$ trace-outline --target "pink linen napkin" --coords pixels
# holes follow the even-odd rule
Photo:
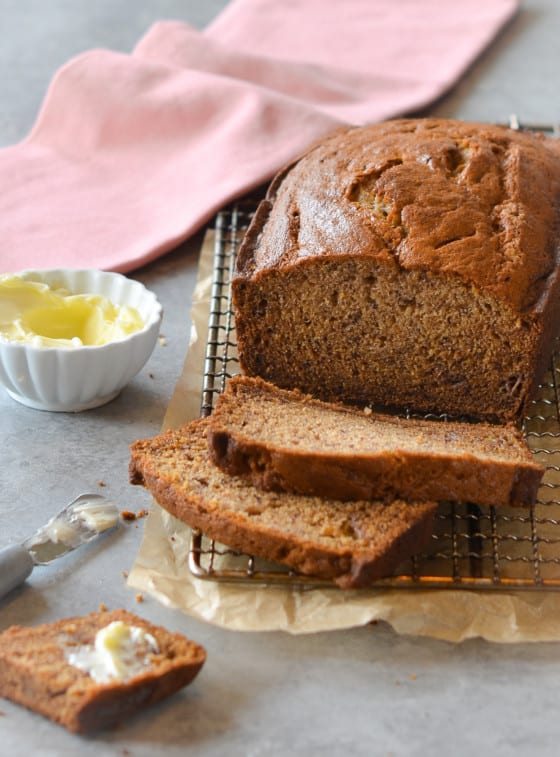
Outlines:
[[[450,88],[517,9],[517,0],[464,0],[460,3],[433,0],[347,0],[343,3],[320,0],[234,0],[203,33],[179,22],[160,22],[152,27],[130,55],[104,50],[87,51],[62,67],[53,78],[33,130],[22,143],[0,150],[0,273],[38,267],[92,267],[127,272],[156,258],[195,232],[227,202],[260,185],[315,140],[342,124],[359,124],[397,116],[426,105]]]

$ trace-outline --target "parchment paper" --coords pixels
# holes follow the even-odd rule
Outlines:
[[[398,633],[428,636],[453,642],[479,636],[495,642],[549,641],[560,639],[560,593],[548,590],[518,592],[457,590],[377,589],[346,592],[332,588],[307,590],[301,588],[230,584],[196,579],[188,569],[190,530],[167,513],[154,502],[145,524],[143,541],[129,576],[128,585],[149,593],[164,604],[225,628],[241,631],[281,630],[296,634],[348,628],[379,620],[389,622]],[[213,239],[210,231],[205,238],[200,257],[198,280],[193,299],[191,338],[183,370],[164,418],[163,429],[175,428],[199,416],[212,274]]]

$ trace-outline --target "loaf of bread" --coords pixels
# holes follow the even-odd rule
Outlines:
[[[497,126],[436,119],[405,119],[339,131],[320,143],[273,181],[267,197],[260,205],[239,252],[232,288],[240,364],[245,374],[262,377],[284,388],[297,388],[322,399],[401,407],[503,422],[521,418],[549,359],[560,313],[559,229],[560,153],[551,140]]]
[[[392,574],[401,562],[426,547],[431,538],[437,506],[435,502],[375,501],[342,502],[332,499],[263,491],[253,486],[243,478],[229,475],[214,465],[209,455],[207,435],[208,418],[195,421],[179,430],[169,431],[151,440],[138,440],[131,447],[130,477],[131,483],[144,485],[153,495],[156,501],[175,517],[223,544],[241,552],[283,564],[303,574],[333,580],[344,589],[365,586],[375,579]]]
[[[114,726],[149,705],[171,695],[192,681],[205,661],[205,651],[201,646],[179,634],[172,633],[123,610],[100,612],[33,627],[13,626],[0,634],[0,695],[47,717],[74,732],[85,733]],[[95,645],[99,632],[109,632],[104,650]],[[129,633],[134,642],[128,646],[124,645]]]
[[[409,500],[428,500],[468,502],[484,505],[529,505],[534,502],[544,469],[534,458],[520,433],[512,424],[460,423],[401,418],[318,401],[297,391],[282,390],[260,379],[236,376],[227,382],[225,391],[220,395],[209,421],[209,449],[215,463],[230,474],[247,476],[259,488],[337,498],[342,500],[403,498]]]

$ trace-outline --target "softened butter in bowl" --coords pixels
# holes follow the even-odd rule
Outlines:
[[[0,336],[8,340],[32,345],[38,347],[58,347],[70,349],[85,346],[98,346],[122,339],[143,328],[144,322],[138,310],[131,306],[114,303],[105,295],[87,293],[75,294],[66,289],[52,288],[45,282],[27,280],[18,275],[0,274]]]
[[[60,269],[45,271],[26,271],[16,274],[0,274],[0,380],[12,398],[24,404],[38,409],[58,411],[79,411],[102,405],[114,398],[144,365],[153,351],[158,335],[162,309],[155,296],[140,283],[122,275],[91,269]]]

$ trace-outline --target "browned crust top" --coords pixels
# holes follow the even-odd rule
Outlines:
[[[274,181],[239,255],[238,275],[245,278],[272,269],[288,267],[321,256],[364,254],[390,265],[453,275],[524,312],[537,307],[548,286],[548,279],[556,267],[558,252],[558,213],[560,190],[560,151],[550,148],[551,140],[498,126],[433,118],[429,119],[404,119],[339,131],[320,143]]]

